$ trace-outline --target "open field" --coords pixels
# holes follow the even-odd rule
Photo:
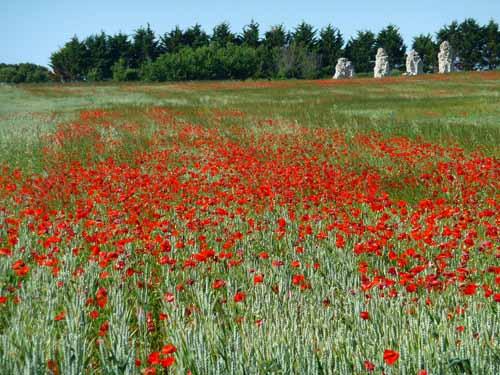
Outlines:
[[[133,374],[137,373],[210,374],[495,374],[500,372],[498,303],[500,299],[499,235],[500,139],[500,72],[342,81],[206,82],[175,84],[100,84],[0,86],[0,374]]]

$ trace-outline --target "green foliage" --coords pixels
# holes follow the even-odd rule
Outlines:
[[[357,35],[349,40],[346,46],[345,51],[346,57],[351,60],[357,72],[365,73],[373,71],[376,52],[375,41],[376,43],[375,36],[371,31],[358,31]]]
[[[275,25],[270,28],[270,30],[265,33],[264,45],[268,48],[278,48],[283,47],[287,44],[288,40],[286,31],[283,25]]]
[[[360,31],[344,45],[344,39],[339,29],[329,25],[317,31],[312,25],[302,21],[291,33],[282,25],[275,25],[265,32],[261,40],[259,24],[253,20],[237,35],[232,32],[228,21],[215,26],[210,37],[198,23],[184,30],[177,26],[157,39],[149,24],[136,30],[131,38],[121,33],[111,36],[103,33],[92,35],[81,41],[75,36],[60,49],[52,54],[50,65],[58,79],[64,81],[86,80],[91,81],[144,79],[149,80],[206,79],[287,78],[311,78],[331,76],[339,57],[346,57],[351,60],[359,76],[372,74],[377,47],[383,47],[389,56],[391,66],[400,71],[404,67],[406,47],[398,28],[393,25],[387,26],[376,35],[370,31]],[[456,21],[442,27],[436,34],[435,40],[428,34],[415,37],[412,46],[423,59],[425,72],[436,71],[438,46],[444,40],[449,41],[456,54],[456,65],[466,70],[495,69],[500,65],[500,35],[498,23],[492,20],[487,25],[481,26],[473,19],[467,19],[460,23]],[[17,75],[9,67],[2,75],[10,77]],[[44,73],[39,72],[40,77],[33,77],[29,79],[39,81],[47,78]],[[8,79],[12,81],[25,81],[22,77]]]
[[[236,43],[236,35],[231,32],[230,26],[228,22],[224,22],[214,27],[213,32],[211,39],[211,42],[217,44],[222,47],[226,46],[230,43]]]
[[[117,34],[112,36],[108,36],[108,44],[107,44],[109,51],[108,53],[111,61],[110,62],[112,65],[118,61],[118,60],[122,59],[128,64],[130,64],[132,60],[132,45],[127,35],[122,33]]]
[[[185,31],[183,35],[183,39],[184,45],[189,47],[196,48],[207,46],[209,43],[210,39],[207,33],[201,29],[201,25],[197,24],[189,28]]]
[[[157,41],[154,33],[151,29],[149,23],[146,28],[142,27],[137,30],[136,31],[133,37],[133,46],[132,44],[133,56],[132,67],[138,67],[147,62],[153,61],[157,58],[159,54],[158,41]]]
[[[314,50],[317,42],[316,37],[316,31],[312,25],[307,23],[303,21],[303,22],[298,25],[292,35],[292,41],[298,46],[304,47],[310,51]]]
[[[459,36],[459,46],[457,51],[463,70],[476,70],[480,68],[482,63],[482,53],[485,40],[482,27],[472,18],[468,18],[461,23],[458,28]]]
[[[318,52],[321,58],[321,75],[324,76],[332,75],[337,61],[342,55],[344,42],[343,37],[339,29],[335,28],[331,25],[329,25],[320,31],[320,38],[318,42]]]
[[[33,64],[27,63],[14,65],[0,64],[0,82],[9,83],[38,83],[45,82],[49,81],[50,77],[50,73],[48,69],[44,67]]]
[[[282,49],[279,60],[278,77],[281,78],[301,78],[312,79],[318,77],[319,59],[318,55],[314,52],[309,51],[309,49],[301,43],[297,43],[293,42],[290,46]]]
[[[127,81],[132,81],[137,80],[139,76],[137,70],[138,69],[133,69],[128,67],[126,63],[125,59],[121,58],[113,65],[112,70],[112,77],[114,81],[122,82]]]
[[[84,42],[88,58],[87,63],[89,67],[89,71],[87,75],[87,80],[98,81],[111,78],[111,68],[112,64],[111,51],[109,45],[108,46],[109,41],[105,33],[101,31],[101,34],[89,36]]]
[[[218,44],[202,47],[196,49],[187,47],[182,49],[177,53],[165,54],[152,63],[143,67],[144,79],[152,81],[169,81],[192,80],[221,79],[243,79],[256,76],[259,68],[259,62],[256,49],[246,46],[238,46],[231,43],[225,48],[220,47]]]
[[[436,34],[437,44],[440,45],[443,41],[448,41],[454,51],[458,51],[459,49],[460,38],[459,33],[459,25],[457,21],[453,21],[450,25],[446,25],[441,28]]]
[[[433,40],[430,34],[426,35],[422,34],[414,38],[413,42],[412,47],[420,56],[423,62],[423,68],[424,72],[431,73],[437,70],[437,56],[439,48],[437,44]]]
[[[252,20],[249,24],[244,27],[243,32],[241,39],[242,43],[247,46],[254,48],[258,48],[259,44],[260,46],[259,24]]]
[[[184,43],[184,35],[182,30],[177,25],[174,29],[169,32],[164,34],[160,39],[160,51],[163,53],[174,53],[179,51],[182,47]]]
[[[376,48],[383,48],[389,57],[389,61],[391,65],[397,68],[404,66],[405,62],[405,58],[406,48],[402,37],[399,31],[399,28],[394,25],[388,25],[387,27],[381,30],[377,36],[375,44]]]
[[[76,35],[69,41],[65,44],[63,48],[52,54],[50,60],[50,65],[53,70],[55,75],[62,81],[73,81],[85,79],[86,74],[88,70],[88,52],[84,42],[80,42]]]
[[[486,67],[490,69],[496,69],[500,64],[500,32],[498,23],[492,20],[490,20],[488,24],[483,28],[484,38],[485,38],[484,43],[482,54],[483,58],[483,62]]]

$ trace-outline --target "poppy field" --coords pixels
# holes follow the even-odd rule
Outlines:
[[[383,79],[358,79],[346,81],[206,82],[175,84],[86,84],[0,86],[0,374],[497,374],[500,370],[498,305],[500,301],[499,193],[500,183],[500,72]]]

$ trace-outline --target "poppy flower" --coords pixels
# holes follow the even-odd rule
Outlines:
[[[60,321],[65,319],[65,312],[63,311],[61,312],[55,316],[54,320],[56,321]]]
[[[246,298],[246,296],[245,292],[237,292],[234,296],[234,302],[238,303],[240,302],[244,302]]]
[[[175,298],[173,294],[169,292],[167,292],[166,294],[165,292],[164,298],[166,302],[173,303],[175,300]]]
[[[367,360],[365,360],[364,363],[365,371],[366,369],[369,373],[370,372],[374,371],[375,367],[375,365],[371,362]]]
[[[161,359],[161,365],[164,369],[165,368],[172,366],[175,362],[175,358],[170,356],[168,357]]]
[[[151,365],[155,365],[160,364],[160,353],[158,352],[152,352],[148,357],[148,363]]]
[[[463,286],[462,293],[465,295],[470,296],[475,294],[477,289],[477,285],[473,284],[469,284],[464,287]]]
[[[393,365],[398,359],[399,357],[399,353],[395,351],[388,349],[387,348],[384,352],[383,357],[385,363],[389,365]]]
[[[361,319],[365,320],[369,320],[370,318],[369,313],[367,311],[363,311],[359,313],[361,314],[360,315]]]
[[[177,351],[176,347],[172,344],[168,344],[164,346],[161,351],[163,355],[164,354],[172,354],[176,352]]]
[[[253,279],[254,285],[256,285],[262,283],[264,279],[264,276],[262,274],[258,274],[256,275],[255,275]]]
[[[212,287],[214,289],[218,289],[224,287],[226,283],[224,280],[223,280],[218,279],[213,282]]]

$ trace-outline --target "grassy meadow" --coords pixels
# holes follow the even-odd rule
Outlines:
[[[348,80],[211,82],[153,84],[0,85],[0,374],[22,374],[495,374],[500,372],[498,303],[500,299],[499,235],[500,127],[500,72]]]

